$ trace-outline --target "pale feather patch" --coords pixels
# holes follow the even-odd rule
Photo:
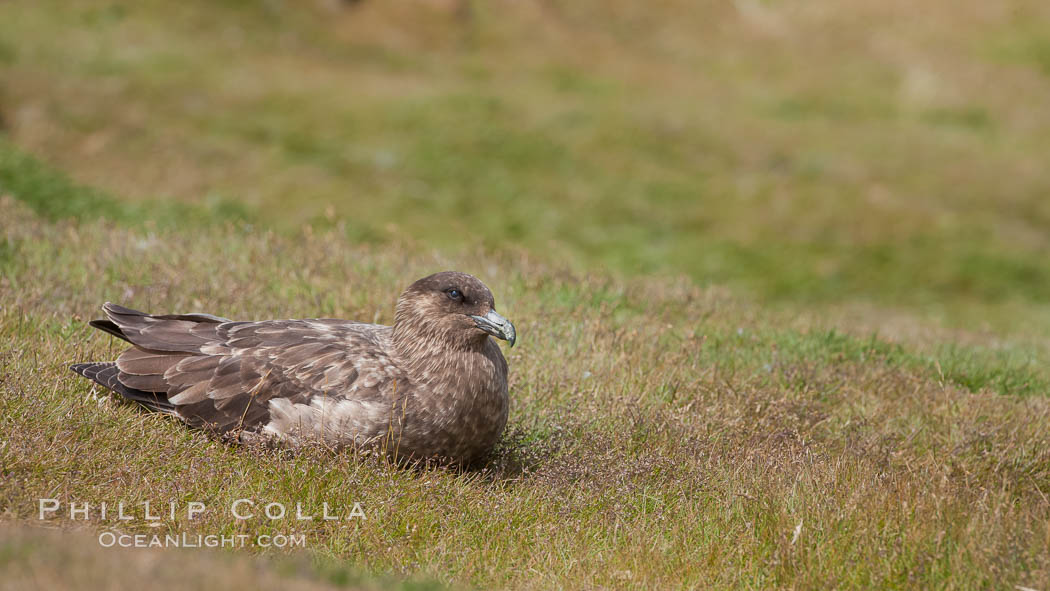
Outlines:
[[[388,428],[391,411],[389,403],[384,402],[338,399],[323,397],[314,397],[310,403],[293,403],[284,398],[276,398],[269,401],[270,421],[263,429],[263,433],[285,440],[319,439],[330,443],[364,445],[385,434]]]

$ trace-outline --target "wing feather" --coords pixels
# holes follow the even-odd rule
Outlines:
[[[198,353],[201,347],[215,338],[215,327],[222,322],[218,317],[200,314],[154,316],[107,302],[102,308],[112,323],[116,325],[127,340],[142,348],[160,351]]]
[[[126,374],[143,375],[160,375],[189,354],[183,354],[161,351],[154,351],[140,348],[136,346],[125,350],[118,358],[116,362],[120,371]]]

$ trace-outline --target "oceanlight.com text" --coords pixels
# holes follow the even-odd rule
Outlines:
[[[98,541],[101,547],[142,548],[241,548],[248,547],[271,548],[306,548],[306,534],[263,534],[255,536],[244,534],[216,535],[188,534],[132,534],[104,531],[99,534]]]

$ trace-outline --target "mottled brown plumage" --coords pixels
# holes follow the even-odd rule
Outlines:
[[[75,364],[72,370],[154,411],[175,415],[190,425],[246,441],[272,439],[294,444],[317,438],[335,445],[380,449],[392,456],[410,459],[440,459],[467,464],[484,456],[498,440],[507,421],[507,363],[491,335],[515,343],[514,325],[495,312],[492,294],[478,279],[465,273],[441,272],[414,282],[398,299],[393,327],[331,319],[283,320],[236,322],[206,314],[152,315],[108,303],[102,307],[109,319],[93,321],[91,325],[133,344],[114,361]]]

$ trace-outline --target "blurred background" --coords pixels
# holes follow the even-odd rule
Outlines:
[[[357,242],[413,241],[420,249],[514,251],[612,274],[682,274],[701,284],[722,284],[766,304],[849,310],[861,318],[874,306],[969,330],[1045,335],[1050,323],[1050,231],[1050,4],[1038,0],[897,2],[738,0],[734,2],[505,0],[137,2],[0,2],[0,121],[3,127],[1,182],[18,198],[28,160],[58,169],[93,192],[30,199],[43,214],[166,218],[176,202],[205,217],[230,217],[277,229],[340,225]]]

